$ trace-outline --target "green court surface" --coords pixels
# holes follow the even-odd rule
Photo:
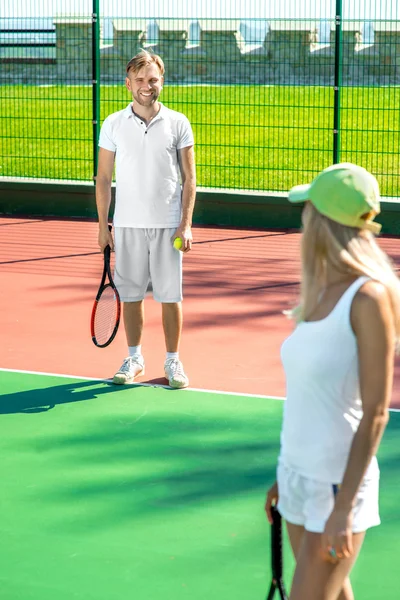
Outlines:
[[[269,529],[263,513],[265,490],[273,479],[278,449],[282,402],[264,398],[139,386],[116,387],[106,382],[0,371],[0,428],[2,492],[0,498],[0,599],[5,600],[184,600],[264,600],[270,579],[269,558]],[[398,516],[400,413],[393,413],[380,452],[382,526],[370,531],[352,577],[357,600],[394,600],[399,597],[398,546],[400,523]],[[286,539],[285,576],[288,585],[293,566]]]

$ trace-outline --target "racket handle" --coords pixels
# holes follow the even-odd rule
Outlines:
[[[266,600],[273,600],[277,588],[274,582],[272,582],[267,596]]]
[[[271,528],[271,563],[273,579],[277,581],[281,580],[283,576],[283,562],[282,539],[282,521],[281,516],[276,507],[272,507],[272,511],[273,522]]]
[[[108,263],[110,262],[111,254],[111,249],[109,245],[107,245],[104,250],[104,254],[105,262]],[[109,232],[113,231],[112,230],[112,226],[113,225],[109,224],[108,225]]]

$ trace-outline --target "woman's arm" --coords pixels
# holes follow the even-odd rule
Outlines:
[[[336,506],[343,508],[351,508],[358,489],[367,468],[372,458],[376,453],[388,420],[388,410],[391,397],[393,377],[395,342],[395,336],[393,318],[389,296],[384,286],[376,282],[367,282],[356,296],[353,303],[351,318],[353,329],[357,338],[359,362],[359,376],[363,415],[358,429],[354,437],[346,469],[340,490],[336,499]]]
[[[346,556],[352,552],[351,543],[351,513],[357,492],[371,459],[376,453],[388,420],[388,409],[390,402],[392,388],[395,346],[395,335],[393,317],[389,295],[385,287],[377,282],[371,281],[366,283],[354,298],[351,313],[351,323],[357,339],[359,364],[359,376],[363,415],[358,429],[353,440],[343,480],[336,498],[334,510],[327,523],[325,534],[330,538],[323,541],[324,545],[334,547],[337,553]]]

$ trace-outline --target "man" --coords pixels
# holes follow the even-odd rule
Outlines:
[[[144,297],[151,278],[154,299],[162,304],[162,320],[166,346],[165,375],[171,387],[184,388],[190,384],[179,358],[179,348],[182,326],[182,252],[173,247],[174,238],[181,237],[183,253],[190,251],[192,244],[191,224],[195,200],[196,183],[193,133],[188,119],[182,114],[167,108],[158,100],[163,85],[164,65],[161,57],[142,50],[127,64],[125,84],[134,101],[127,108],[112,114],[105,119],[100,132],[98,170],[96,184],[96,200],[99,222],[99,245],[102,252],[108,243],[115,252],[115,283],[123,303],[123,314],[129,354],[112,380],[116,384],[130,383],[145,371],[141,345],[144,317]],[[108,227],[108,216],[111,199],[111,189],[114,161],[116,168],[116,197],[114,219],[114,241]]]

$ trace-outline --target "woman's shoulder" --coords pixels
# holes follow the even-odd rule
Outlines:
[[[389,300],[389,292],[384,284],[376,280],[369,279],[362,284],[355,295],[354,300],[356,303],[373,304],[379,303],[385,300],[385,299]]]
[[[392,310],[389,292],[386,286],[382,283],[378,281],[370,279],[363,283],[357,291],[354,297],[351,310],[351,318],[354,332],[361,327],[365,327],[366,323],[370,325],[375,322],[385,320],[388,316],[392,314]]]

